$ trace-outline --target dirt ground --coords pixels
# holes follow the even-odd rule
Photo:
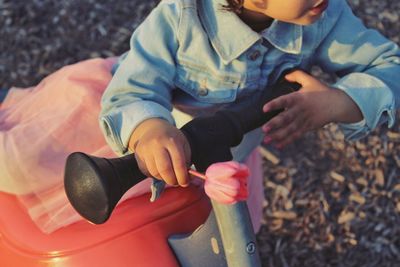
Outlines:
[[[310,133],[283,150],[277,150],[272,147],[264,147],[265,197],[263,226],[258,236],[259,246],[264,266],[380,266],[400,266],[400,142],[399,123],[392,130],[382,126],[366,138],[356,142],[346,142],[336,126],[332,124],[318,131]],[[16,1],[0,0],[0,89],[12,86],[25,87],[34,85],[44,77],[61,67],[87,58],[115,56],[127,50],[130,34],[145,17],[157,1],[97,0],[72,0],[58,1],[44,0]],[[400,2],[388,0],[350,0],[354,11],[369,26],[375,28],[395,42],[400,43]]]

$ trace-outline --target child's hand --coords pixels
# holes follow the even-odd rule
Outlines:
[[[363,117],[358,107],[348,95],[341,90],[335,89],[329,87],[312,76],[302,71],[295,71],[285,76],[288,81],[300,83],[302,87],[299,91],[279,97],[265,104],[262,111],[266,112],[278,109],[284,109],[284,111],[278,114],[263,126],[263,130],[266,135],[264,139],[265,143],[275,142],[277,148],[281,148],[292,142],[296,139],[302,136],[306,132],[320,128],[331,122],[339,122],[348,123],[360,121]]]
[[[188,186],[189,180],[188,171],[188,167],[191,157],[190,148],[186,138],[182,132],[165,120],[156,118],[152,118],[141,123],[135,130],[131,137],[129,144],[130,149],[134,151],[140,170],[145,174],[163,180],[170,185]]]

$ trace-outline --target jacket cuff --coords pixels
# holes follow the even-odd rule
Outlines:
[[[378,126],[387,122],[389,128],[394,125],[396,112],[394,95],[388,86],[379,79],[366,73],[353,73],[344,77],[332,86],[345,92],[357,104],[361,111],[364,119],[362,121],[354,123],[340,123],[339,126],[344,134],[346,139],[351,140],[358,139],[366,135]]]
[[[128,151],[128,147],[130,136],[138,125],[145,120],[152,118],[162,118],[174,125],[175,123],[170,111],[161,105],[151,101],[138,101],[115,109],[111,112],[100,117],[100,127],[105,137],[107,142],[116,153],[120,155],[124,154]]]

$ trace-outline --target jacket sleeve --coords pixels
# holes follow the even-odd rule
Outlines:
[[[378,31],[366,28],[360,20],[353,14],[351,9],[344,0],[332,1],[332,8],[327,9],[326,18],[320,28],[329,29],[327,36],[322,36],[322,40],[317,50],[317,62],[325,71],[337,74],[341,78],[332,86],[346,92],[359,107],[363,115],[364,119],[360,122],[348,124],[338,124],[347,139],[358,139],[368,134],[371,130],[384,123],[388,123],[389,127],[393,126],[395,118],[395,112],[400,104],[400,84],[395,79],[400,73],[400,52],[398,46],[381,35]]]
[[[130,49],[123,57],[115,73],[102,98],[102,109],[99,119],[101,128],[105,136],[107,142],[116,153],[121,154],[126,153],[130,137],[135,128],[143,121],[150,118],[162,118],[173,124],[174,121],[170,113],[172,109],[171,94],[174,87],[175,67],[175,56],[178,45],[177,34],[180,12],[178,5],[171,0],[161,2],[137,29],[133,34],[130,40]]]

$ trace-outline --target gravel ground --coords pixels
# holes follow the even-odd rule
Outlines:
[[[268,147],[264,147],[265,169],[265,213],[263,226],[258,236],[264,266],[400,266],[400,181],[400,144],[399,124],[389,130],[382,127],[365,139],[352,143],[344,141],[336,125],[330,125],[316,132],[310,133],[303,138],[281,151]],[[24,87],[34,85],[44,77],[62,66],[92,57],[118,55],[127,50],[130,34],[144,18],[157,1],[95,0],[77,0],[55,1],[48,0],[10,1],[0,0],[0,89],[15,86]],[[394,41],[400,44],[400,2],[387,0],[350,0],[355,12],[367,25],[375,28]],[[315,70],[316,74],[326,77]]]

